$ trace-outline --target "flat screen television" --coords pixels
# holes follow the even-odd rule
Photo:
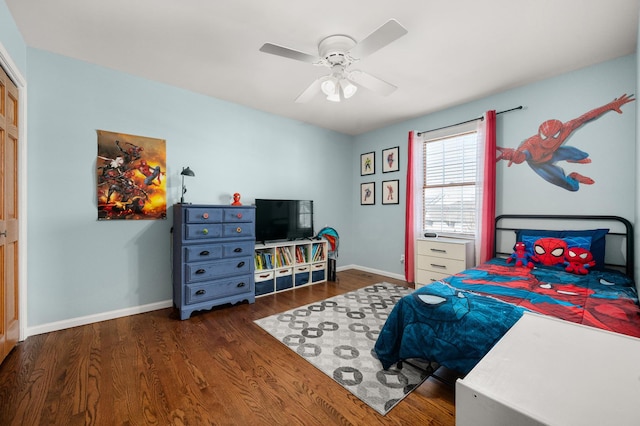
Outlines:
[[[301,239],[313,237],[314,233],[313,222],[313,200],[308,200],[255,199],[256,215],[256,241],[262,242]]]

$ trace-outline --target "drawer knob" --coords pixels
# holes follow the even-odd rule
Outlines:
[[[242,268],[245,264],[245,263],[246,262],[242,261],[238,263],[237,266],[238,268]]]
[[[441,253],[446,253],[446,250],[442,249],[438,249],[432,248],[430,250],[434,252]]]
[[[205,212],[205,214],[204,212],[202,216],[204,219],[208,219],[209,218],[209,214]]]
[[[197,275],[204,274],[206,272],[205,269],[199,269],[195,271],[195,274],[199,274]]]
[[[241,233],[242,232],[242,228],[241,227],[237,227],[236,230],[237,233]]]
[[[433,264],[432,262],[431,266],[437,268],[446,269],[446,266],[445,265]]]
[[[235,216],[239,219],[243,218],[242,217],[242,213],[239,213]]]
[[[269,277],[269,274],[262,274],[264,275],[259,275],[260,278],[265,278]]]
[[[200,256],[209,256],[210,252],[206,250],[205,250],[201,252],[200,251]]]
[[[194,294],[198,296],[203,295],[206,293],[206,290],[202,289],[199,290],[195,292],[196,293]]]
[[[237,284],[237,287],[240,288],[245,286],[245,283],[243,282],[241,282]]]
[[[241,253],[243,251],[241,247],[237,247],[239,248],[235,248],[234,251],[236,253]]]
[[[204,228],[202,231],[204,235],[207,235],[209,232],[207,228]]]

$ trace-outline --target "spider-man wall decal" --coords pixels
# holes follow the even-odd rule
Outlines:
[[[526,161],[531,168],[546,181],[570,191],[578,191],[580,183],[590,185],[594,183],[593,179],[575,172],[566,175],[563,169],[555,164],[560,161],[585,164],[590,162],[589,154],[574,147],[564,145],[573,132],[585,124],[598,118],[610,111],[622,114],[621,106],[634,100],[633,95],[624,95],[603,106],[594,109],[577,118],[564,123],[555,119],[547,120],[539,126],[538,133],[522,142],[517,149],[497,147],[499,154],[496,160],[508,160],[509,168],[513,163],[520,164]]]

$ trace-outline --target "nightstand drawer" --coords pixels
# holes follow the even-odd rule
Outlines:
[[[466,264],[464,260],[441,258],[443,257],[425,256],[419,255],[417,258],[417,268],[420,269],[433,271],[449,275],[465,270]]]
[[[449,241],[425,240],[419,240],[417,246],[417,254],[422,255],[453,259],[465,260],[466,250],[466,245],[463,243],[453,243]]]
[[[433,282],[438,281],[450,276],[450,274],[442,273],[433,271],[423,270],[418,270],[417,273],[415,285],[416,289],[423,285],[429,284]]]

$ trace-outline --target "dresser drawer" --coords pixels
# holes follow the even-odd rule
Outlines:
[[[200,302],[248,292],[253,292],[251,275],[242,275],[208,282],[200,284],[190,284],[185,286],[185,301],[188,305]]]
[[[185,234],[184,238],[187,240],[206,239],[218,238],[222,237],[222,224],[213,224],[195,224],[185,225]]]
[[[189,264],[185,265],[185,282],[190,283],[209,280],[231,275],[247,273],[252,273],[252,263],[253,259],[250,257],[240,257],[232,259],[224,259],[210,262]]]
[[[453,243],[449,241],[425,240],[419,240],[417,246],[417,255],[425,255],[453,259],[465,260],[466,251],[467,249],[465,243]]]
[[[210,260],[220,259],[224,256],[223,249],[223,245],[219,244],[209,244],[207,245],[186,246],[183,248],[184,252],[184,258],[185,262],[200,262]]]
[[[234,242],[226,243],[222,244],[223,250],[223,256],[226,258],[244,256],[248,255],[253,256],[254,252],[254,241],[246,241],[242,242]]]
[[[222,222],[223,216],[223,210],[219,209],[203,207],[187,207],[186,210],[186,223],[218,223]]]
[[[417,268],[427,270],[433,271],[449,275],[459,272],[465,269],[466,263],[464,260],[450,259],[432,256],[427,256],[417,255]]]
[[[255,210],[253,209],[229,208],[225,208],[223,216],[223,221],[227,223],[240,222],[253,222],[255,217]]]
[[[235,238],[254,237],[254,225],[251,223],[244,223],[228,224],[224,223],[222,230],[222,237],[227,238]]]

